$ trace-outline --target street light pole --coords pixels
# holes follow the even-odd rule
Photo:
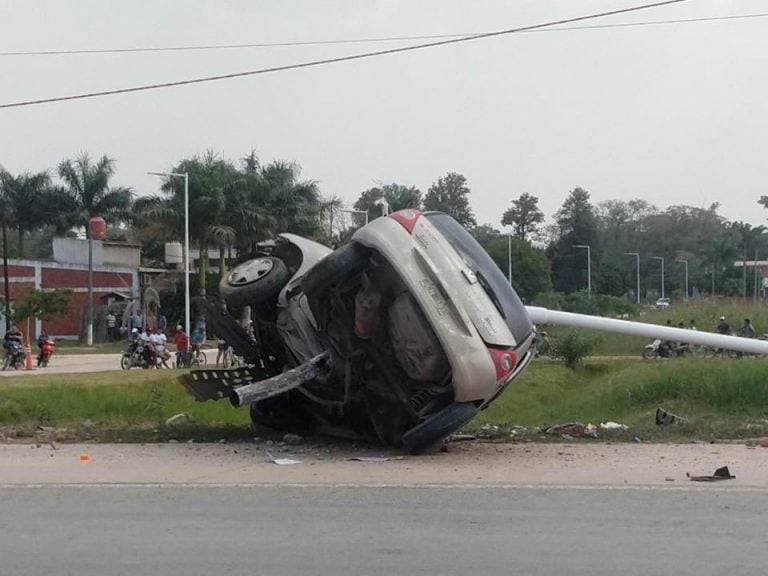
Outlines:
[[[189,253],[189,176],[187,172],[181,173],[159,172],[148,172],[152,175],[162,176],[168,178],[176,177],[184,179],[184,264],[185,286],[185,330],[188,335],[191,335],[190,328],[191,315],[190,312],[190,297],[189,264],[190,260]]]
[[[637,252],[629,252],[624,254],[636,257],[636,299],[638,306],[640,303],[640,254]]]
[[[507,234],[508,238],[508,281],[511,286],[512,284],[512,234],[511,232]]]
[[[652,256],[651,259],[656,259],[661,261],[661,298],[665,298],[664,283],[664,257]]]
[[[689,284],[688,279],[689,281],[688,270],[688,260],[686,259],[676,259],[676,262],[679,262],[684,264],[685,270],[685,299],[687,300],[689,296]]]
[[[591,249],[590,245],[575,245],[572,247],[586,249],[587,253],[587,261],[588,283],[588,299],[591,299],[592,288],[591,283]]]

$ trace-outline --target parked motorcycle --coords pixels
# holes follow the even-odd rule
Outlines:
[[[50,338],[45,338],[41,343],[40,352],[37,358],[37,367],[47,367],[52,356],[55,350],[55,343],[54,339]]]
[[[24,347],[18,342],[13,341],[8,343],[8,347],[6,349],[2,369],[0,370],[4,371],[10,368],[18,370],[24,367],[25,357],[26,356]]]
[[[646,345],[643,350],[642,357],[646,359],[684,357],[692,353],[691,347],[687,344],[676,344],[667,340],[656,339],[651,343]]]

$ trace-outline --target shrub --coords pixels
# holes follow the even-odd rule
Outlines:
[[[590,355],[602,338],[588,335],[584,332],[579,330],[570,330],[558,338],[554,346],[555,357],[563,359],[566,366],[573,369],[577,367],[583,363],[584,358]]]

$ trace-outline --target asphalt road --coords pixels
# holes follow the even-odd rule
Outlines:
[[[44,574],[87,576],[151,574],[155,576],[247,574],[270,575],[446,575],[493,574],[623,576],[658,574],[693,575],[726,574],[730,576],[763,574],[768,560],[768,534],[764,512],[768,509],[768,491],[653,489],[561,489],[422,487],[262,487],[113,486],[2,487],[0,493],[0,572],[5,576]]]

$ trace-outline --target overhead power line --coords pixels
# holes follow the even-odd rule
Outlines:
[[[0,51],[0,57],[116,54],[167,52],[207,51],[281,47],[297,47],[375,43],[469,37],[485,34],[481,32],[465,33],[418,35],[302,41],[195,45],[181,46],[130,47],[122,48],[41,50],[31,51]],[[754,14],[731,15],[708,17],[630,22],[607,24],[522,30],[519,32],[556,32],[633,27],[641,27],[687,23],[694,23],[761,18],[768,17],[768,13],[756,13]]]
[[[109,90],[1,104],[0,109],[13,108],[49,103],[84,99],[174,87],[244,77],[351,61],[448,45],[501,36],[581,21],[589,20],[685,2],[686,0],[666,0],[625,8],[527,26],[439,41],[333,58],[317,60],[294,64],[226,74],[176,81],[143,85],[126,88]]]

